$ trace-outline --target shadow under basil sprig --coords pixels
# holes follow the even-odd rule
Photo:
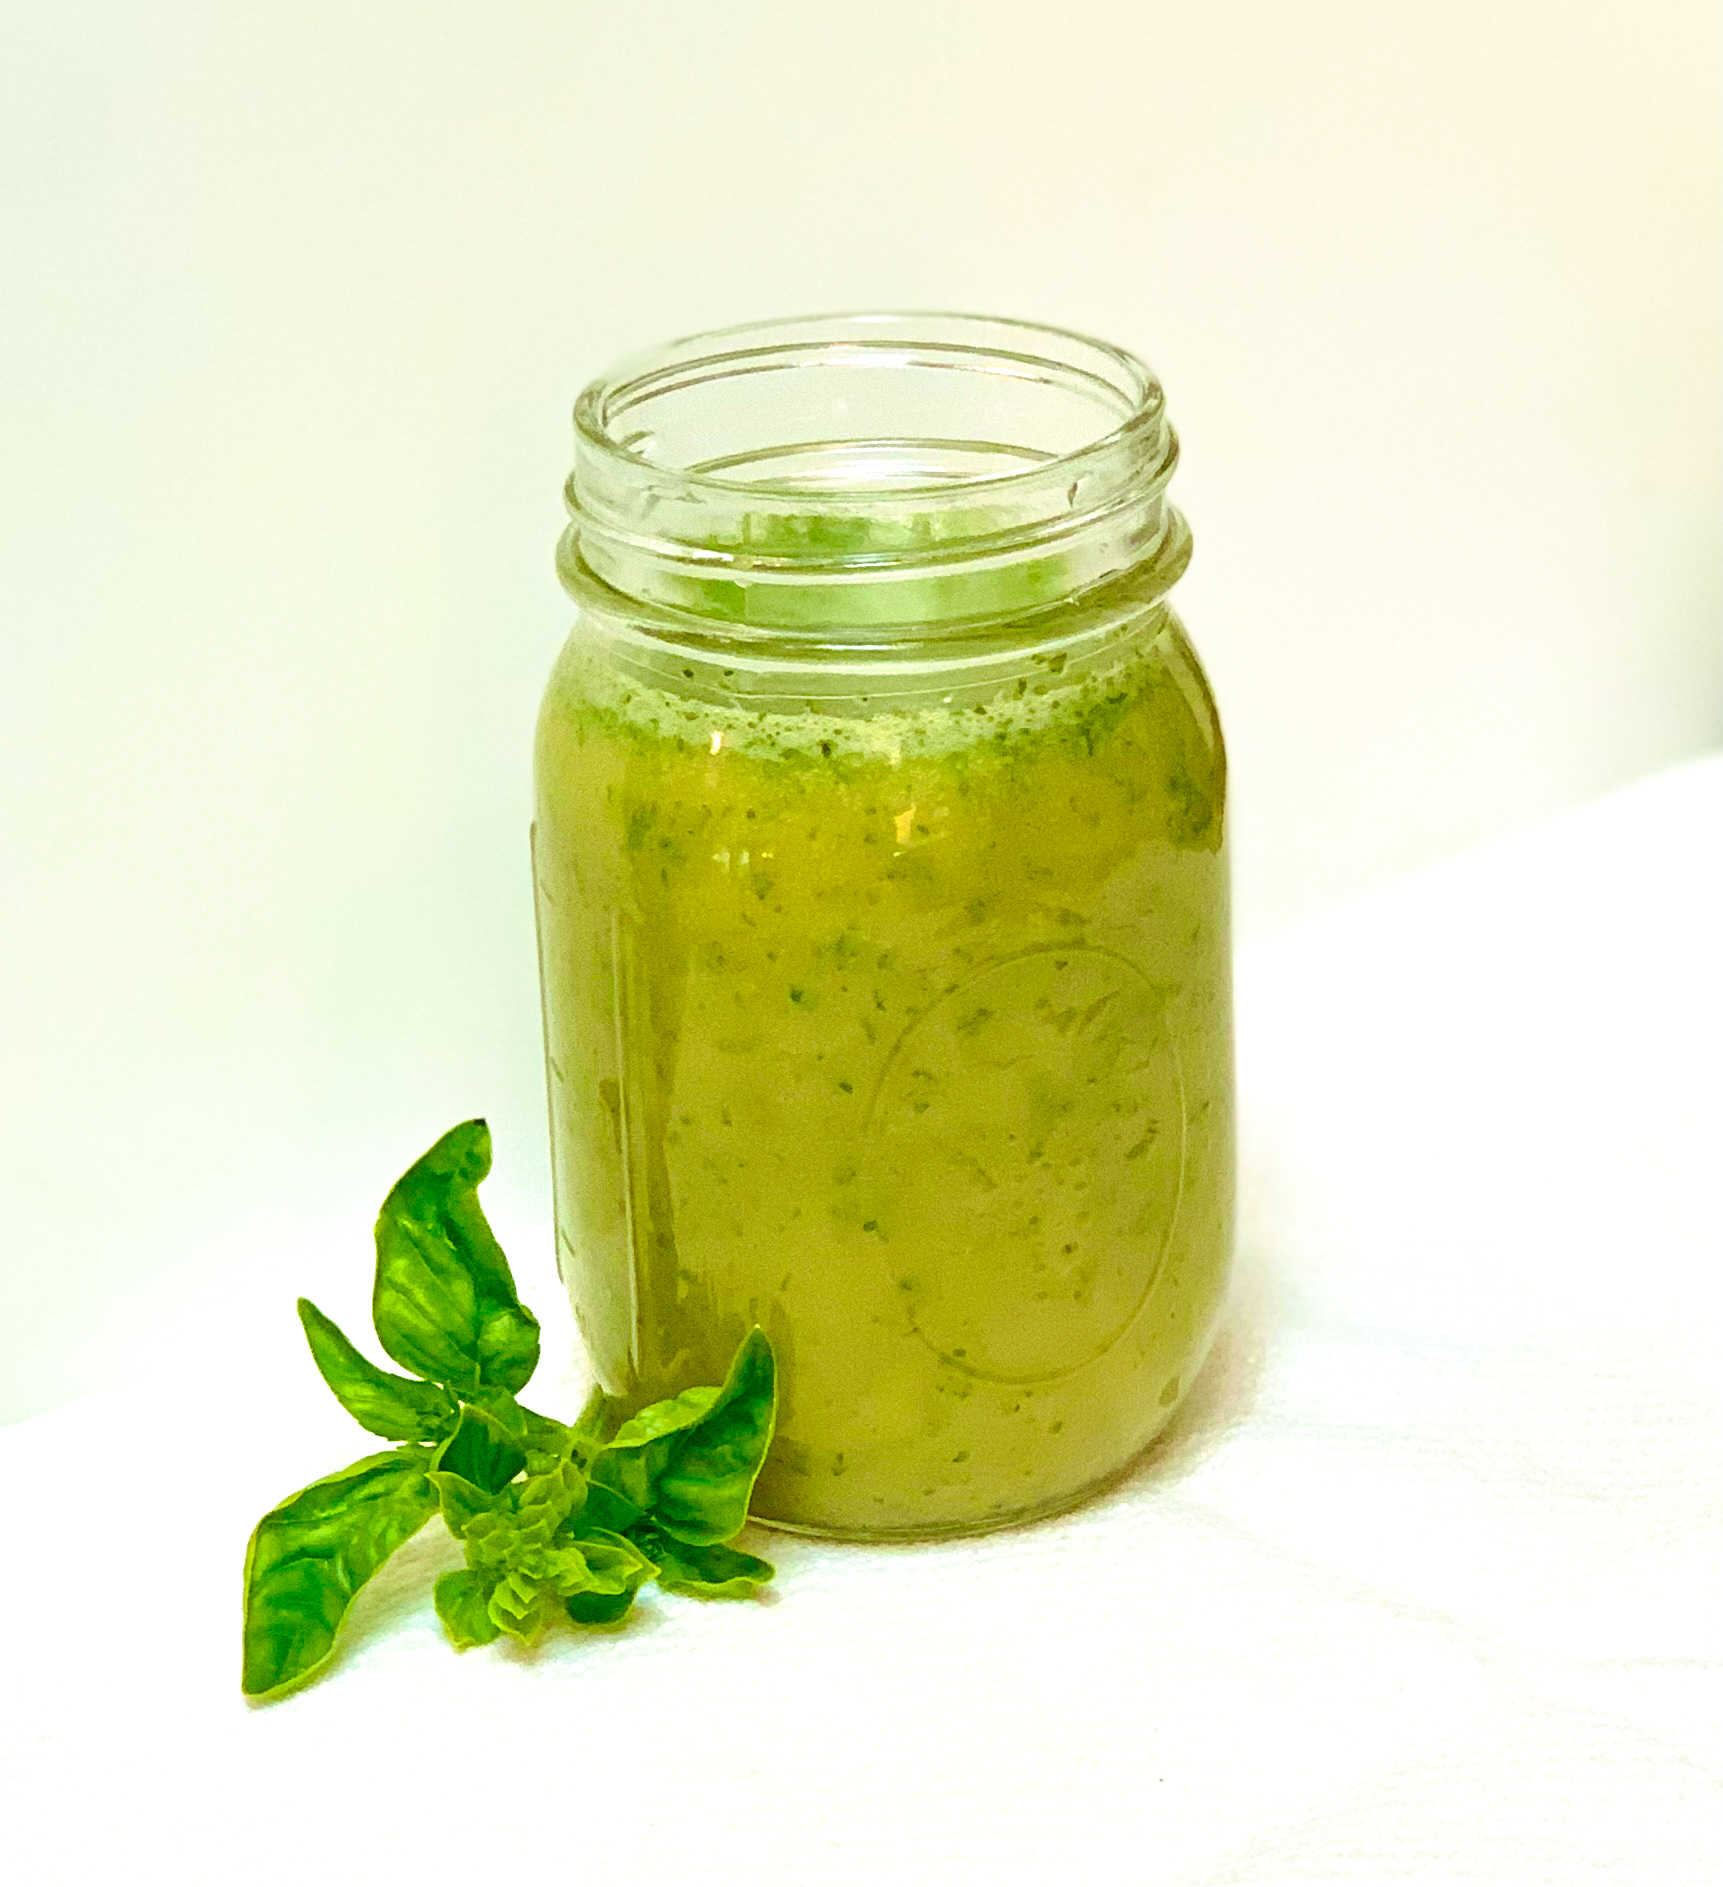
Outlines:
[[[475,1119],[448,1132],[396,1182],[377,1220],[373,1320],[381,1347],[410,1377],[378,1369],[306,1298],[297,1305],[317,1368],[336,1397],[366,1431],[395,1444],[305,1488],[266,1514],[253,1532],[246,1555],[242,1691],[258,1700],[283,1695],[317,1675],[331,1658],[341,1622],[358,1591],[438,1510],[466,1553],[466,1568],[441,1575],[434,1591],[437,1612],[457,1648],[534,1635],[559,1617],[592,1626],[621,1620],[645,1583],[704,1598],[749,1597],[774,1575],[770,1563],[728,1545],[741,1528],[775,1425],[775,1359],[758,1327],[740,1344],[723,1385],[693,1388],[623,1420],[599,1391],[571,1425],[537,1414],[516,1400],[539,1362],[539,1323],[518,1299],[509,1267],[478,1202],[477,1188],[492,1166],[489,1128]]]

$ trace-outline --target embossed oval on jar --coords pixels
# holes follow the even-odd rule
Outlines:
[[[982,967],[909,1025],[893,1049],[873,1096],[868,1120],[868,1191],[879,1204],[878,1231],[905,1314],[923,1340],[956,1369],[992,1380],[1023,1383],[1065,1375],[1105,1354],[1128,1330],[1153,1288],[1177,1215],[1184,1165],[1184,1084],[1164,1018],[1175,987],[1152,981],[1124,957],[1103,947],[1034,948]]]

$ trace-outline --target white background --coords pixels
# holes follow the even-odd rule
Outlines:
[[[392,1174],[453,1120],[484,1111],[500,1141],[493,1199],[530,1300],[551,1287],[526,836],[530,721],[567,614],[550,569],[573,393],[618,352],[712,323],[855,305],[957,306],[1051,319],[1124,342],[1158,367],[1187,450],[1177,488],[1199,548],[1180,598],[1221,697],[1235,759],[1239,917],[1246,936],[1723,739],[1718,537],[1718,24],[1711,0],[1454,0],[1451,5],[844,0],[606,5],[377,0],[287,7],[6,0],[0,40],[0,1420],[145,1367],[187,1367],[225,1293],[362,1278],[371,1211]]]

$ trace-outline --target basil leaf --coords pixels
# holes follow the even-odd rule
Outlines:
[[[688,1429],[709,1411],[721,1391],[714,1385],[687,1389],[676,1397],[651,1404],[623,1423],[593,1466],[594,1480],[614,1489],[639,1512],[652,1507],[654,1486],[670,1455],[670,1438]]]
[[[600,1601],[594,1619],[614,1619],[624,1614],[635,1592],[654,1574],[654,1563],[628,1538],[599,1531],[577,1540],[549,1537],[558,1516],[585,1488],[573,1463],[563,1462],[485,1507],[456,1487],[449,1492],[466,1503],[464,1535],[470,1581],[451,1591],[449,1604],[472,1609],[482,1600],[493,1630],[523,1639],[531,1638],[577,1598],[593,1595]],[[592,1608],[579,1606],[569,1614],[573,1617]]]
[[[647,1554],[637,1542],[623,1536],[595,1529],[581,1537],[578,1544],[591,1577],[591,1590],[604,1596],[634,1591],[656,1575],[656,1560]]]
[[[505,1503],[499,1502],[494,1509],[471,1512],[465,1516],[462,1536],[469,1568],[497,1577],[519,1557],[520,1543],[513,1516]]]
[[[435,1608],[447,1634],[458,1650],[492,1643],[501,1634],[488,1609],[489,1587],[481,1577],[468,1569],[445,1572],[438,1580],[434,1592]]]
[[[503,1573],[491,1590],[487,1607],[489,1618],[498,1630],[524,1642],[535,1636],[564,1608],[566,1600],[551,1587],[522,1570],[512,1569]]]
[[[573,1454],[580,1445],[580,1438],[575,1430],[560,1422],[542,1415],[517,1403],[517,1407],[524,1424],[526,1446],[529,1451],[547,1452],[567,1457]]]
[[[515,1392],[530,1379],[539,1357],[539,1326],[517,1297],[510,1269],[478,1202],[477,1187],[491,1169],[491,1141],[486,1123],[475,1119],[448,1132],[400,1178],[385,1201],[377,1223],[373,1314],[377,1335],[389,1357],[414,1374],[468,1393],[491,1384]]]
[[[657,1566],[634,1542],[616,1534],[594,1530],[582,1536],[580,1546],[595,1580],[591,1589],[571,1596],[564,1602],[567,1613],[576,1624],[601,1625],[618,1622],[631,1608],[639,1589],[656,1574]]]
[[[614,1594],[591,1591],[575,1594],[565,1601],[566,1612],[572,1621],[581,1626],[609,1625],[618,1622],[632,1609],[637,1590],[629,1589]]]
[[[549,1546],[566,1522],[583,1507],[587,1492],[587,1481],[571,1460],[556,1460],[533,1472],[513,1491],[515,1520],[522,1541]]]
[[[705,1599],[750,1598],[775,1576],[775,1568],[765,1560],[722,1544],[691,1546],[655,1530],[644,1533],[641,1543],[658,1563],[657,1581],[665,1590]]]
[[[251,1536],[245,1560],[242,1691],[257,1698],[281,1695],[312,1677],[332,1656],[338,1629],[355,1595],[399,1546],[418,1531],[436,1508],[438,1498],[427,1477],[424,1457],[389,1452],[367,1457],[339,1473],[314,1482],[263,1517]]]
[[[595,1480],[589,1484],[585,1502],[579,1514],[576,1535],[580,1537],[590,1531],[601,1530],[620,1535],[628,1532],[642,1517],[642,1508],[607,1486]]]
[[[653,1499],[653,1486],[667,1450],[661,1446],[655,1455],[648,1447],[620,1450],[608,1449],[597,1457],[591,1469],[592,1491],[607,1490],[638,1514],[649,1510]]]
[[[495,1438],[524,1451],[528,1441],[527,1413],[508,1390],[499,1388],[477,1388],[464,1396],[465,1407],[488,1427]]]
[[[753,1484],[770,1443],[775,1417],[775,1374],[771,1347],[763,1332],[756,1326],[739,1346],[723,1386],[695,1388],[646,1408],[623,1424],[591,1469],[594,1484],[605,1486],[643,1512],[650,1512],[660,1527],[693,1544],[713,1543],[731,1538],[744,1524]]]
[[[596,1573],[587,1560],[584,1545],[567,1544],[554,1547],[518,1545],[508,1558],[489,1596],[489,1614],[499,1629],[519,1638],[530,1638],[563,1611],[568,1598],[589,1590],[620,1592],[627,1582],[613,1567]]]
[[[708,1411],[695,1424],[670,1439],[668,1458],[656,1477],[650,1514],[662,1533],[694,1546],[716,1544],[732,1538],[744,1526],[753,1486],[770,1444],[775,1424],[775,1372],[773,1354],[764,1332],[755,1326],[738,1349],[725,1382]]]
[[[361,1426],[374,1435],[397,1441],[438,1441],[451,1433],[459,1419],[459,1405],[441,1386],[381,1371],[359,1352],[341,1330],[306,1298],[299,1298],[297,1308],[317,1368],[336,1398]]]
[[[643,1447],[662,1437],[691,1428],[710,1411],[722,1391],[717,1386],[702,1386],[688,1389],[677,1396],[648,1406],[623,1423],[609,1444],[613,1448],[626,1450]]]
[[[505,1504],[506,1496],[488,1492],[456,1472],[434,1469],[428,1476],[439,1498],[442,1516],[449,1531],[457,1539],[464,1539],[471,1524],[479,1515],[500,1511]]]
[[[463,1410],[458,1428],[440,1450],[433,1465],[438,1469],[456,1474],[490,1494],[505,1488],[525,1466],[526,1456],[521,1450],[498,1438],[485,1419],[469,1410]]]

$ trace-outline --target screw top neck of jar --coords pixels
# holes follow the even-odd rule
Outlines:
[[[577,593],[585,576],[644,603],[779,638],[861,629],[872,639],[1023,614],[1135,570],[1175,580],[1188,556],[1189,536],[1163,496],[1179,455],[1159,382],[1131,353],[1059,328],[979,316],[863,313],[758,324],[698,335],[624,362],[586,388],[575,407],[576,459],[565,490],[571,521],[558,554],[564,581]]]

